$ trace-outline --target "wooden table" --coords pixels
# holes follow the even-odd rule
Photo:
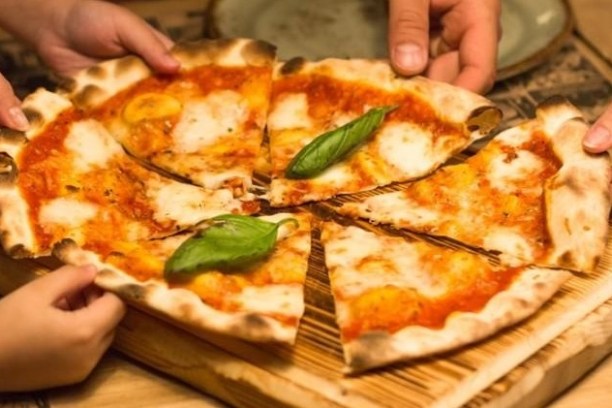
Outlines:
[[[492,385],[484,393],[505,395],[497,401],[498,406],[532,406],[548,404],[555,408],[567,408],[580,406],[599,407],[611,405],[612,392],[609,380],[612,376],[612,357],[606,358],[612,351],[612,300],[609,300],[572,329],[591,334],[571,343],[565,343],[563,335],[511,372],[508,376],[513,376],[512,388],[504,388],[504,377]],[[0,407],[24,406],[81,407],[94,407],[119,406],[128,408],[145,406],[166,407],[224,407],[225,405],[161,373],[139,363],[115,350],[110,350],[89,378],[82,384],[35,394],[0,396]],[[607,36],[608,26],[612,20],[612,8],[608,0],[571,0],[575,5],[577,25],[576,34],[571,45],[587,56],[602,74],[612,81],[612,43]],[[595,107],[594,112],[600,112],[605,105]],[[477,400],[469,406],[481,406]],[[536,365],[542,370],[534,370]]]

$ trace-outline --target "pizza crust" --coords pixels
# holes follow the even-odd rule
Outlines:
[[[68,96],[74,102],[77,107],[90,109],[98,106],[117,93],[152,75],[152,71],[141,58],[133,56],[104,61],[88,69],[82,71],[72,78],[65,80],[60,91]],[[212,64],[224,66],[271,66],[275,60],[275,47],[263,41],[248,39],[238,39],[216,40],[204,39],[196,42],[178,44],[171,51],[172,55],[180,62],[182,70],[188,70],[197,66]]]
[[[47,255],[47,251],[40,253],[29,216],[29,208],[26,200],[17,185],[19,170],[15,160],[29,140],[36,138],[62,111],[71,107],[71,102],[66,98],[41,88],[26,97],[22,104],[22,108],[30,122],[30,128],[25,132],[20,132],[4,128],[0,128],[0,164],[2,168],[0,179],[0,240],[5,251],[11,256],[18,258]]]
[[[357,373],[394,362],[418,358],[451,350],[470,344],[496,333],[501,329],[512,325],[530,316],[539,310],[546,301],[551,298],[573,274],[566,271],[533,267],[525,270],[512,285],[509,289],[494,296],[479,313],[454,313],[447,320],[443,329],[438,330],[415,326],[405,328],[395,333],[377,332],[368,333],[343,346],[349,373]]]
[[[551,139],[554,151],[563,164],[557,173],[545,183],[546,222],[551,241],[551,251],[547,260],[548,266],[560,267],[578,271],[591,272],[595,269],[606,247],[608,231],[608,218],[611,205],[609,187],[612,177],[608,152],[593,154],[585,152],[582,146],[582,140],[589,127],[582,119],[573,106],[563,99],[554,99],[544,103],[537,110],[538,117],[543,123],[549,134],[554,135]]]

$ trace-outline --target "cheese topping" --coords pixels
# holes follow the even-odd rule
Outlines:
[[[332,279],[336,288],[341,289],[343,296],[350,297],[357,296],[371,289],[383,287],[388,285],[415,289],[425,296],[434,297],[445,293],[445,287],[439,282],[435,282],[430,275],[423,270],[418,251],[414,246],[407,242],[396,241],[393,245],[387,245],[386,241],[380,237],[356,227],[348,227],[342,235],[326,243],[325,247],[326,255],[326,262],[329,268],[334,271]]]
[[[179,183],[163,183],[157,180],[148,182],[147,196],[152,200],[152,204],[156,210],[154,218],[159,221],[176,220],[180,220],[182,224],[194,224],[211,217],[222,214],[232,212],[240,202],[234,199],[230,190],[224,189],[212,191],[208,191],[192,185]]]
[[[98,212],[98,207],[91,203],[78,201],[79,200],[62,197],[52,200],[41,207],[39,218],[39,222],[44,225],[54,224],[69,228],[77,228],[96,216]]]
[[[72,157],[74,169],[79,173],[84,173],[96,167],[104,167],[115,156],[124,154],[121,147],[101,124],[94,120],[77,121],[72,125],[64,142],[65,147],[73,153]]]
[[[516,150],[516,156],[510,160],[505,155],[493,157],[489,165],[487,176],[490,182],[492,187],[504,192],[510,193],[517,190],[517,188],[521,188],[521,183],[524,184],[524,180],[528,180],[532,175],[537,174],[544,169],[544,164],[539,156],[529,151],[523,150]]]
[[[176,145],[175,153],[194,153],[204,147],[214,143],[224,136],[241,129],[248,118],[248,106],[245,100],[239,93],[227,90],[213,92],[204,98],[187,102],[184,107],[183,113],[172,134]]]
[[[432,135],[424,129],[411,123],[399,123],[388,125],[381,129],[377,137],[379,144],[379,153],[383,159],[403,173],[402,176],[413,177],[421,175],[428,171],[436,161],[433,155],[433,150]]]
[[[268,118],[268,127],[272,129],[277,130],[296,128],[308,128],[312,126],[312,121],[308,112],[308,98],[306,94],[302,93],[290,93],[279,96],[274,108]]]

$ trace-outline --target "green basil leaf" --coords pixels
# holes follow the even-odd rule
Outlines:
[[[292,222],[297,224],[297,220],[293,218],[287,218],[275,223],[248,216],[228,214],[215,217],[211,219],[212,225],[195,234],[180,245],[166,262],[164,272],[166,279],[170,279],[177,275],[194,274],[201,273],[209,269],[230,270],[235,271],[243,269],[259,260],[263,259],[271,253],[276,243],[278,230],[283,223]]]
[[[291,179],[307,179],[318,175],[332,165],[344,159],[358,146],[366,140],[381,124],[387,113],[397,109],[397,106],[386,106],[371,109],[360,117],[338,128],[325,133],[315,138],[296,155],[289,164],[285,172],[285,177]]]

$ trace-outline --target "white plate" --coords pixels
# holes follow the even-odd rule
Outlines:
[[[387,58],[387,1],[379,0],[214,0],[208,11],[207,31],[209,35],[219,37],[247,37],[265,40],[277,46],[279,59],[284,60],[299,56],[314,60],[328,57]],[[498,79],[504,79],[525,71],[546,60],[551,53],[556,52],[571,29],[571,20],[568,7],[563,0],[502,0],[502,27],[504,34],[500,43],[498,59]]]
[[[499,45],[498,60],[498,81],[523,72],[544,62],[553,54],[558,51],[571,31],[573,24],[569,7],[565,1],[561,0],[503,0],[502,5],[502,15],[501,22],[503,35]]]

